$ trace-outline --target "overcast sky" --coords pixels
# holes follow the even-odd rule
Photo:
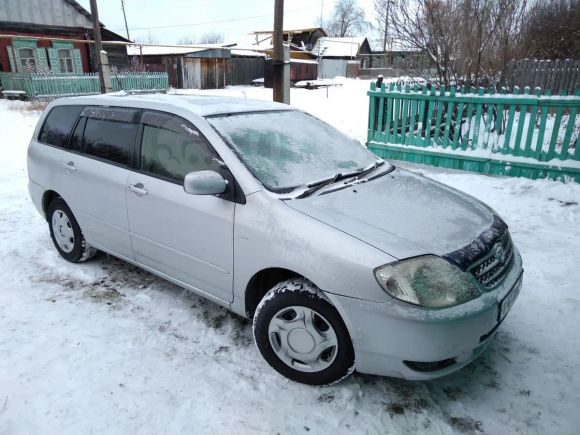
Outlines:
[[[144,38],[151,32],[152,38],[162,43],[175,44],[180,38],[189,37],[195,40],[206,32],[223,32],[226,42],[237,42],[248,45],[252,39],[247,34],[255,30],[271,30],[273,26],[273,18],[274,0],[213,0],[209,1],[189,0],[125,0],[125,5],[130,35],[131,39]],[[285,0],[284,29],[315,26],[320,15],[322,6],[325,19],[330,16],[335,0]],[[126,36],[121,7],[121,0],[97,0],[100,20],[107,28],[121,35]],[[373,21],[373,0],[358,0],[360,6],[365,9],[367,20]],[[76,0],[84,7],[90,11],[90,0]]]

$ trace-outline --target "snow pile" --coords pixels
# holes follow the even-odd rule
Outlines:
[[[580,280],[580,184],[492,177],[417,166],[411,168],[486,201],[503,216],[524,259],[525,273],[523,291],[489,348],[477,361],[452,376],[434,382],[416,383],[356,374],[340,384],[322,388],[306,387],[283,379],[264,362],[252,342],[251,324],[202,299],[119,260],[104,256],[83,265],[71,265],[59,257],[50,240],[47,225],[34,210],[27,193],[26,149],[39,113],[26,111],[27,103],[0,101],[0,386],[0,434],[52,433],[56,434],[193,433],[378,433],[576,433],[580,424],[580,337],[580,294],[577,287]],[[341,87],[318,91],[292,90],[292,103],[353,135],[365,138],[368,82],[348,81]],[[210,93],[270,98],[272,90],[240,87]]]

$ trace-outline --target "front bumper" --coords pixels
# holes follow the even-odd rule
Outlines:
[[[499,319],[499,304],[515,286],[520,286],[523,275],[521,256],[514,246],[514,260],[510,271],[502,283],[498,287],[471,301],[454,307],[439,309],[427,309],[406,304],[394,299],[385,303],[379,303],[341,296],[329,295],[345,321],[350,332],[354,347],[357,372],[403,378],[411,380],[425,380],[438,378],[458,370],[472,361],[487,348],[502,320]]]

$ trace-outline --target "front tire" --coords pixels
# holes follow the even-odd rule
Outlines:
[[[253,331],[256,344],[265,360],[277,371],[284,376],[294,381],[312,385],[328,385],[344,379],[354,371],[354,351],[348,331],[337,310],[323,295],[319,289],[306,279],[292,279],[281,283],[270,290],[257,307],[253,322]]]
[[[72,212],[66,203],[62,198],[56,198],[50,204],[47,215],[51,238],[59,254],[66,260],[73,263],[83,262],[88,260],[95,256],[98,251],[87,243],[77,222]]]

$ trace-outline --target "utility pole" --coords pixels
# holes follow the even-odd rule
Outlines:
[[[121,5],[123,13],[124,21],[126,30],[127,38],[128,39],[130,40],[129,32],[127,22],[125,7],[125,0],[121,0]]]
[[[286,65],[286,55],[283,43],[283,24],[284,0],[275,0],[274,24],[273,37],[273,101],[289,104],[289,71],[286,70],[290,64]]]
[[[90,0],[91,15],[93,27],[93,38],[95,42],[96,56],[101,91],[102,94],[106,93],[105,83],[102,66],[101,59],[102,43],[101,39],[100,24],[98,16],[98,12],[96,0]]]

